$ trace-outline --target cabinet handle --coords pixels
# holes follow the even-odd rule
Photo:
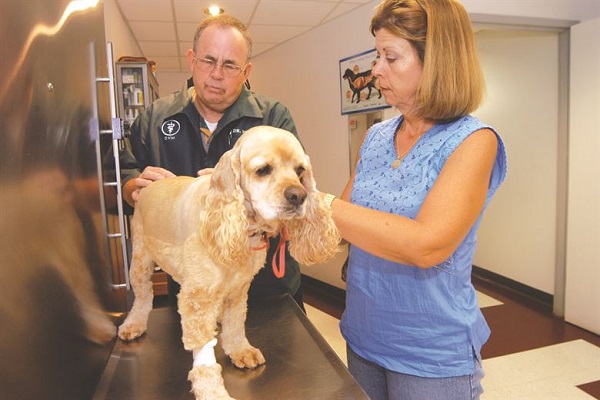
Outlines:
[[[111,239],[120,239],[123,263],[123,269],[125,280],[125,285],[128,291],[130,289],[129,270],[129,263],[127,251],[127,242],[125,232],[125,215],[123,210],[119,153],[120,140],[123,139],[122,120],[117,117],[113,67],[112,42],[106,42],[106,50],[108,77],[97,77],[94,47],[92,42],[90,45],[90,58],[92,71],[92,75],[96,82],[92,89],[93,95],[92,111],[96,124],[99,121],[97,91],[96,84],[103,83],[109,83],[109,98],[112,130],[99,130],[96,139],[96,153],[101,209],[104,230],[107,241]],[[112,134],[112,146],[115,165],[115,182],[104,182],[103,175],[102,157],[99,134]],[[105,186],[115,187],[117,199],[117,208],[119,224],[119,232],[109,232],[108,225],[108,217],[106,209],[106,202],[104,190]],[[113,276],[112,285],[115,289],[123,286],[119,279]],[[106,252],[107,259],[111,261],[110,250],[110,244],[107,242]]]

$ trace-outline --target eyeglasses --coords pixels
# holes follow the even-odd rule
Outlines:
[[[219,64],[218,65],[217,61],[209,58],[198,58],[194,57],[193,59],[196,64],[201,71],[206,72],[212,72],[216,67],[220,67],[224,76],[231,78],[239,76],[241,72],[245,72],[246,66],[242,67],[239,66],[230,62]]]

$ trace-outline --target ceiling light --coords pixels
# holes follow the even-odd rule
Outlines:
[[[210,15],[218,15],[224,13],[224,10],[218,6],[211,6],[205,9],[204,8],[204,13]]]

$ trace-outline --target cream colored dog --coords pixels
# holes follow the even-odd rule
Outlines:
[[[159,265],[181,285],[178,303],[185,349],[193,351],[194,365],[188,376],[197,399],[231,399],[224,386],[220,366],[215,360],[214,349],[219,324],[223,350],[238,368],[253,368],[265,363],[262,352],[248,343],[245,332],[248,290],[252,279],[265,263],[268,238],[287,230],[290,254],[302,264],[323,263],[335,254],[340,238],[328,208],[318,197],[309,158],[296,138],[289,132],[272,127],[260,126],[246,131],[231,150],[224,154],[212,174],[198,177],[175,177],[156,181],[141,191],[132,222],[133,246],[132,264],[130,273],[135,299],[131,312],[117,332],[122,340],[133,340],[145,332],[153,298],[151,276],[155,265]]]

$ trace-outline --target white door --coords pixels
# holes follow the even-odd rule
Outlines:
[[[567,321],[590,331],[600,334],[600,237],[599,233],[600,181],[600,36],[600,19],[596,18],[571,27],[569,146],[569,186],[567,224],[565,315]]]

